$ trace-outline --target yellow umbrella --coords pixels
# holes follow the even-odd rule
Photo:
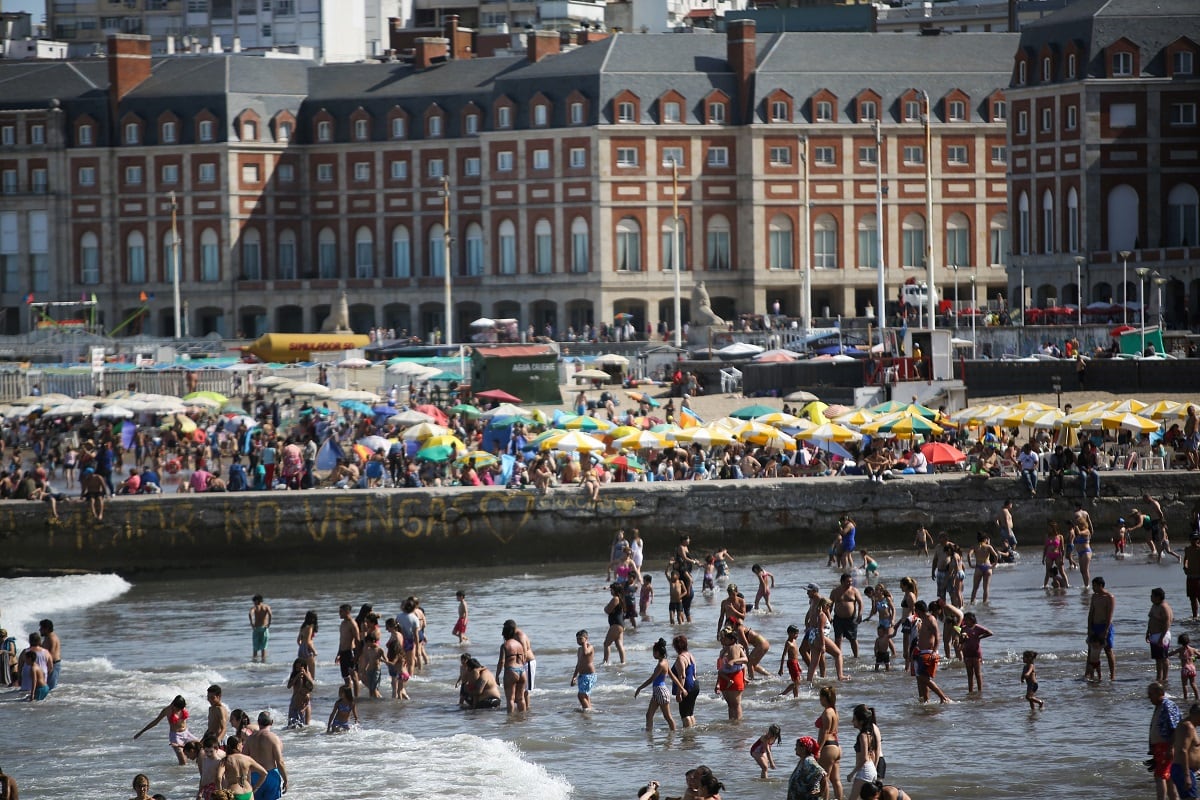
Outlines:
[[[1066,415],[1060,409],[1053,409],[1049,411],[1038,412],[1026,418],[1026,424],[1036,429],[1044,429],[1051,430],[1060,426]]]
[[[937,414],[937,410],[928,407],[921,404],[911,403],[902,411],[909,414],[923,417],[932,420],[936,418]]]
[[[942,427],[922,416],[916,415],[906,415],[879,428],[879,431],[889,433],[900,438],[912,439],[919,435],[926,434],[938,435],[945,431]]]
[[[861,434],[837,423],[830,422],[796,434],[796,438],[808,441],[826,441],[839,442],[855,441],[861,439]]]
[[[1127,399],[1122,401],[1115,401],[1108,406],[1107,411],[1114,413],[1127,414],[1139,414],[1148,407],[1148,404],[1143,402],[1132,399]]]
[[[604,442],[580,431],[570,431],[559,437],[551,437],[541,444],[541,450],[556,450],[568,452],[603,452],[607,447]]]
[[[1109,403],[1105,401],[1097,401],[1088,402],[1073,408],[1073,413],[1091,412],[1099,409],[1106,410],[1108,409]]]
[[[712,426],[706,426],[680,430],[675,435],[676,441],[698,444],[703,447],[724,446],[732,444],[734,439],[730,431]]]
[[[813,422],[819,424],[823,424],[829,421],[823,412],[830,407],[827,403],[818,400],[812,401],[805,406],[801,412],[801,414]]]
[[[1013,409],[1030,410],[1049,410],[1053,407],[1042,403],[1034,401],[1024,401],[1012,406]]]
[[[1174,401],[1161,400],[1142,410],[1141,414],[1157,420],[1175,416],[1178,416],[1178,411],[1185,405]]]
[[[622,425],[606,432],[607,436],[614,440],[635,434],[640,432],[643,429],[627,425]]]
[[[734,430],[743,424],[746,421],[726,416],[718,419],[708,424],[706,427],[724,430]]]
[[[672,442],[663,434],[650,431],[636,431],[631,434],[614,440],[614,444],[622,448],[635,450],[654,449],[663,449],[671,446]]]
[[[755,418],[751,421],[773,426],[777,428],[795,427],[799,427],[803,421],[798,417],[790,414],[786,414],[777,411]]]
[[[434,436],[438,436],[450,433],[450,429],[446,427],[432,423],[420,423],[406,429],[403,434],[403,438],[407,441],[423,441]]]
[[[454,447],[460,454],[468,449],[465,443],[452,434],[433,435],[424,440],[422,447],[433,447],[437,446]]]
[[[1120,429],[1142,434],[1149,434],[1159,429],[1160,423],[1151,419],[1131,413],[1122,413],[1108,412],[1101,417],[1101,426],[1107,430],[1115,430]]]
[[[992,415],[998,413],[1006,407],[993,404],[988,404],[984,405],[967,407],[948,416],[951,421],[959,424],[976,425],[983,424],[986,419]]]
[[[772,447],[778,449],[795,449],[795,440],[775,427],[751,421],[733,432],[734,436],[741,441],[767,447]]]
[[[874,421],[878,417],[864,408],[855,408],[835,419],[838,424],[857,427],[860,427]]]

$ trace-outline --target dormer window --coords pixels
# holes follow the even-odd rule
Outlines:
[[[1073,53],[1068,55],[1067,62],[1067,76],[1069,79],[1073,79],[1077,77],[1077,56]]]
[[[1052,79],[1052,63],[1050,58],[1048,57],[1042,59],[1042,82],[1050,82]]]
[[[582,124],[584,120],[583,107],[583,103],[579,102],[575,102],[570,104],[570,118],[571,124],[576,125]]]
[[[354,121],[354,133],[356,141],[365,141],[369,139],[369,124],[367,119],[359,119]]]
[[[161,133],[161,139],[163,144],[171,144],[177,142],[177,127],[175,122],[166,122],[162,124]]]
[[[709,107],[709,124],[724,124],[726,120],[726,105],[723,103],[712,103]]]
[[[622,102],[618,104],[618,121],[624,123],[636,123],[636,115],[635,104],[631,102]]]
[[[466,135],[475,135],[478,133],[479,125],[479,116],[476,114],[469,114],[466,118],[465,125]]]
[[[681,122],[680,104],[677,102],[665,102],[663,108],[663,123],[677,123]]]
[[[1020,85],[1024,85],[1027,80],[1027,72],[1026,63],[1023,61],[1018,64],[1017,77],[1017,83]]]
[[[242,125],[242,130],[241,137],[242,141],[257,141],[258,137],[257,130],[257,123],[253,121],[245,121]]]
[[[877,118],[877,104],[873,101],[862,101],[859,107],[860,117],[859,122],[874,122]]]
[[[278,134],[278,140],[281,142],[287,142],[292,138],[293,124],[290,122],[280,122],[277,128]]]
[[[1172,61],[1173,71],[1173,75],[1179,76],[1192,75],[1194,68],[1194,62],[1193,53],[1189,51],[1179,51],[1174,53]]]
[[[497,128],[504,129],[511,128],[511,108],[507,106],[502,106],[497,109]]]
[[[534,107],[533,114],[533,123],[535,127],[545,127],[548,123],[548,111],[546,105],[538,105]]]
[[[948,105],[949,110],[948,112],[949,120],[953,122],[961,122],[966,120],[966,104],[962,101],[951,101]]]
[[[215,134],[215,125],[213,121],[209,120],[203,120],[199,122],[198,135],[201,142],[213,142]]]
[[[391,120],[391,138],[396,139],[403,139],[406,134],[406,120],[402,117],[396,117]]]
[[[140,125],[137,123],[127,123],[124,127],[124,143],[128,145],[135,145],[140,143]]]
[[[816,104],[816,120],[819,122],[829,122],[833,121],[833,104],[828,101],[818,101]]]
[[[919,122],[921,119],[921,105],[920,101],[914,100],[909,100],[904,102],[904,122]]]
[[[94,127],[89,124],[85,125],[81,125],[78,130],[78,141],[81,146],[89,146],[93,144],[94,140]]]
[[[1129,52],[1120,52],[1112,54],[1112,73],[1114,77],[1121,76],[1131,76],[1133,71],[1133,54]]]
[[[319,142],[328,142],[332,141],[333,135],[333,129],[332,122],[328,121],[319,121],[317,125],[317,138]]]
[[[430,138],[440,138],[443,134],[442,116],[431,116],[428,121],[428,134]]]
[[[786,102],[782,101],[773,101],[771,104],[771,122],[785,122],[789,121],[788,107]]]

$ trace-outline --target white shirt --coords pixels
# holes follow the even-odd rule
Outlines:
[[[1039,459],[1038,454],[1031,452],[1023,451],[1018,455],[1017,460],[1022,470],[1029,471],[1034,471],[1038,468]]]

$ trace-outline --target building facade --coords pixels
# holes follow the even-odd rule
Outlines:
[[[1152,5],[1134,0],[1080,0],[1063,11],[1027,26],[1022,33],[1008,90],[1011,106],[1009,194],[1013,224],[1013,256],[1008,285],[1012,306],[1023,306],[1037,308],[1066,303],[1130,304],[1130,322],[1145,308],[1148,323],[1162,319],[1170,327],[1195,327],[1200,321],[1200,148],[1197,108],[1200,94],[1200,7],[1187,0],[1167,0]]]
[[[619,34],[563,53],[554,32],[531,31],[525,56],[456,59],[443,38],[419,38],[411,62],[325,65],[242,55],[192,55],[152,59],[144,36],[113,37],[106,60],[39,66],[38,81],[21,80],[34,65],[0,65],[0,78],[14,93],[0,100],[0,278],[8,333],[28,328],[23,301],[95,296],[109,328],[147,306],[145,317],[125,330],[170,335],[172,266],[177,255],[190,334],[318,330],[336,296],[345,291],[356,331],[378,325],[424,334],[443,325],[444,269],[451,271],[456,341],[479,316],[514,319],[559,332],[630,313],[639,330],[673,325],[674,265],[682,268],[684,321],[693,283],[704,280],[715,311],[727,320],[780,305],[782,313],[799,316],[804,273],[811,273],[814,315],[855,317],[874,312],[879,264],[876,241],[881,222],[888,299],[910,278],[923,281],[931,251],[942,296],[972,305],[1007,288],[1006,85],[1015,35],[755,34],[753,21],[737,21],[725,36]],[[931,167],[933,215],[926,214],[925,167]],[[884,192],[882,221],[876,215],[876,162]],[[930,98],[928,147],[923,96]],[[970,61],[973,71],[947,69]]]

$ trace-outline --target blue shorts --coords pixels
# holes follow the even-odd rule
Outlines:
[[[282,777],[278,769],[272,769],[267,774],[263,782],[255,793],[255,800],[281,800],[282,796]]]
[[[1189,770],[1183,765],[1172,763],[1170,767],[1170,777],[1177,789],[1179,798],[1190,800],[1199,797],[1198,788],[1197,773]]]
[[[1109,649],[1113,648],[1115,639],[1115,631],[1114,626],[1103,623],[1094,623],[1091,627],[1092,636],[1098,639],[1102,642],[1103,646]]]
[[[598,680],[596,673],[588,673],[584,674],[580,674],[577,678],[578,694],[583,695],[590,695]]]

